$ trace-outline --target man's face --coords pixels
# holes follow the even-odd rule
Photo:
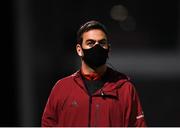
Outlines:
[[[97,44],[98,44],[105,49],[108,49],[108,43],[106,35],[102,30],[96,29],[92,29],[94,30],[90,30],[84,33],[83,32],[82,39],[83,39],[82,42],[82,48],[85,49],[89,49],[93,47]]]
[[[109,48],[110,50],[110,46],[107,40],[106,34],[101,30],[97,29],[93,29],[83,33],[82,38],[82,45],[78,44],[76,45],[76,49],[79,56],[82,57],[84,56],[83,49],[89,49],[93,47],[98,44],[102,47],[102,48],[107,49]]]

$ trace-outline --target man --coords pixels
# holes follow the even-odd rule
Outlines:
[[[135,89],[129,78],[125,75],[110,68],[106,64],[106,62],[110,48],[107,37],[107,31],[104,25],[99,22],[95,21],[90,21],[81,26],[78,32],[77,37],[77,43],[76,47],[77,53],[81,59],[81,69],[72,75],[65,78],[59,80],[55,85],[52,90],[45,108],[42,119],[42,126],[94,126],[115,126],[146,126],[143,113],[139,99]]]

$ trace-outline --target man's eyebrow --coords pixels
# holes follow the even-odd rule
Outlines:
[[[97,42],[102,41],[107,41],[107,39],[103,38],[105,39],[97,40],[91,39],[87,39],[86,42],[89,41],[99,41]]]
[[[97,41],[92,39],[87,39],[86,42],[89,41]]]
[[[101,41],[107,41],[107,39],[103,38],[105,39],[98,40]]]

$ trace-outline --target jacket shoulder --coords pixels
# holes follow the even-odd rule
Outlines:
[[[116,81],[130,81],[130,77],[125,74],[113,69],[108,67],[108,73],[111,80]]]
[[[74,73],[68,76],[62,78],[58,80],[55,84],[53,88],[53,90],[62,90],[66,89],[66,90],[71,88],[70,84],[71,86],[74,81],[75,76],[76,78],[77,72]]]
[[[62,78],[57,81],[57,83],[62,83],[67,82],[73,80],[74,76],[75,78],[75,73],[74,73],[70,75]]]

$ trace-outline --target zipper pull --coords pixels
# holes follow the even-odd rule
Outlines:
[[[100,93],[102,97],[105,95],[102,89],[101,89]]]

